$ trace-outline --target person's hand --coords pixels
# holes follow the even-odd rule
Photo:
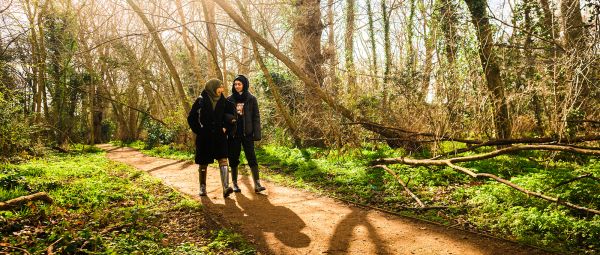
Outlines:
[[[223,129],[223,133],[226,133],[226,128],[221,128]]]
[[[235,124],[237,120],[235,118],[231,120],[232,125],[234,122]]]

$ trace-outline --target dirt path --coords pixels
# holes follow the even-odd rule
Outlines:
[[[233,194],[227,199],[223,199],[217,168],[209,169],[207,180],[208,196],[202,198],[197,195],[199,190],[197,165],[189,162],[150,157],[130,148],[118,148],[108,145],[99,146],[108,151],[107,155],[110,159],[131,165],[161,179],[167,184],[200,200],[215,217],[226,221],[227,225],[232,225],[249,239],[254,242],[261,253],[272,254],[502,254],[547,254],[545,252],[503,241],[397,216],[353,206],[329,198],[263,181],[268,191],[258,195],[253,192],[251,177],[241,176],[239,182],[242,193]]]

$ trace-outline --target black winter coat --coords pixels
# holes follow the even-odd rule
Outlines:
[[[223,96],[218,100],[214,110],[212,108],[210,100],[206,91],[203,91],[200,97],[197,98],[189,112],[187,120],[190,127],[196,135],[195,146],[196,146],[195,161],[196,164],[208,164],[213,163],[215,159],[227,158],[228,153],[227,148],[227,131],[223,133],[223,128],[229,130],[233,127],[231,123],[234,117],[234,106]]]
[[[234,109],[234,115],[236,120],[243,117],[243,121],[237,121],[232,125],[235,125],[230,130],[230,138],[244,136],[250,138],[255,141],[261,140],[261,129],[259,109],[256,97],[249,93],[248,94],[244,102],[243,110],[244,114],[240,117],[235,110],[236,101],[233,96],[230,96],[226,99],[231,102]],[[244,130],[244,134],[237,134],[237,126],[240,122],[244,125],[242,130]]]

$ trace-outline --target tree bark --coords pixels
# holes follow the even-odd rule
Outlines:
[[[383,82],[382,86],[383,94],[382,102],[381,111],[384,114],[388,112],[388,106],[389,94],[388,87],[391,85],[387,83],[389,83],[392,64],[391,44],[390,39],[390,24],[389,19],[390,13],[388,13],[388,9],[386,3],[387,0],[381,0],[382,18],[384,38],[384,56],[385,60]]]
[[[427,9],[425,4],[420,4],[421,12],[423,19],[423,28],[425,40],[425,57],[423,65],[420,93],[420,101],[423,102],[427,97],[429,93],[429,87],[431,80],[431,73],[433,68],[432,64],[435,44],[435,35],[432,20],[425,18],[429,16],[427,13]]]
[[[584,45],[583,38],[584,30],[584,26],[581,14],[580,5],[580,0],[561,0],[560,7],[561,11],[562,23],[564,35],[564,44],[566,49],[573,51],[577,51],[581,52]]]
[[[347,73],[347,91],[351,96],[356,94],[357,90],[356,77],[356,71],[354,63],[354,42],[355,20],[355,0],[346,0],[346,19],[345,38],[344,42],[345,42],[344,52],[346,73]]]
[[[184,14],[182,5],[181,0],[176,0],[175,2],[177,7],[177,11],[182,25],[182,32],[181,30],[182,39],[188,51],[193,72],[195,77],[197,81],[197,84],[193,91],[195,92],[195,95],[199,95],[203,87],[203,82],[202,71],[195,51],[194,46],[190,40],[188,34],[187,22]]]
[[[211,0],[202,0],[203,11],[206,23],[208,40],[208,52],[211,58],[212,62],[209,62],[209,73],[211,77],[214,77],[223,81],[224,75],[221,70],[219,66],[218,56],[217,51],[217,33],[215,21],[215,6]]]
[[[535,71],[535,57],[533,54],[531,47],[533,43],[532,35],[534,31],[531,16],[531,7],[532,7],[531,3],[525,3],[524,10],[524,17],[525,29],[527,32],[525,41],[524,46],[526,65],[526,77],[528,85],[527,84],[528,88],[532,90],[532,100],[534,115],[536,122],[535,132],[540,136],[544,136],[544,131],[542,117],[542,108],[539,96],[534,84],[536,72]]]
[[[494,122],[496,137],[500,139],[510,138],[511,134],[511,123],[509,114],[508,105],[505,95],[504,86],[501,75],[501,70],[498,64],[493,48],[493,42],[492,29],[486,12],[487,0],[465,0],[472,16],[472,22],[476,28],[479,45],[479,54],[482,67],[485,74],[487,89],[491,93],[494,106]]]
[[[337,93],[337,87],[338,89],[340,81],[337,75],[338,70],[338,66],[337,52],[335,40],[334,15],[335,15],[333,10],[334,0],[328,0],[327,19],[328,33],[327,50],[325,51],[326,55],[325,57],[328,61],[329,65],[329,70],[328,74],[330,81],[331,86]]]
[[[377,77],[379,72],[378,69],[377,59],[376,40],[374,26],[374,19],[373,21],[374,13],[373,15],[371,0],[367,0],[366,2],[367,6],[368,26],[371,48],[372,61],[371,68],[372,82],[375,88],[379,87],[378,85],[378,81]]]

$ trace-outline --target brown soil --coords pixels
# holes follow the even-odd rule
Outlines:
[[[197,196],[199,190],[197,165],[187,161],[179,161],[147,156],[131,148],[118,148],[108,145],[102,145],[110,159],[131,165],[161,179],[166,184],[201,201],[213,218],[221,224],[232,226],[255,244],[260,253],[269,254],[512,254],[549,254],[547,252],[513,243],[407,218],[353,206],[336,200],[293,188],[279,186],[273,183],[262,181],[267,190],[260,194],[254,194],[251,177],[240,176],[239,184],[242,192],[233,194],[227,199],[223,198],[217,169],[210,167],[207,180],[208,197]]]

